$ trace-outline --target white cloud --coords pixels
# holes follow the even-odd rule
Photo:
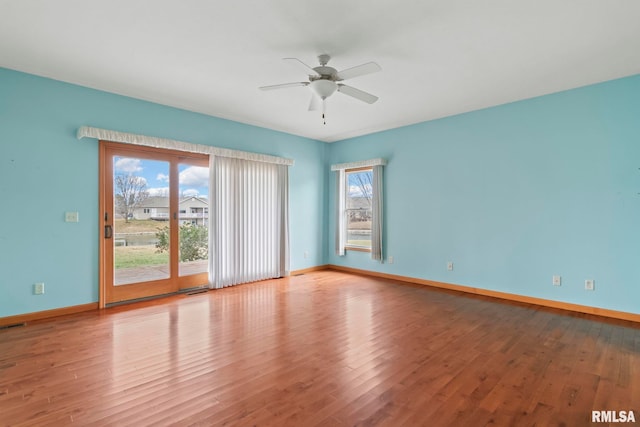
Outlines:
[[[169,182],[169,175],[164,174],[162,173],[158,173],[156,180],[160,181]]]
[[[358,185],[350,185],[349,188],[348,193],[349,197],[371,197],[372,193],[372,187],[370,184],[366,184],[365,183],[364,188]]]
[[[141,161],[140,159],[130,158],[120,158],[115,162],[114,167],[116,172],[127,173],[141,172],[143,168],[140,165]]]
[[[154,188],[151,188],[147,189],[149,196],[154,197],[168,197],[169,195],[169,187],[158,187]]]
[[[191,166],[181,172],[179,178],[180,185],[199,187],[208,187],[209,175],[209,167],[203,167]]]

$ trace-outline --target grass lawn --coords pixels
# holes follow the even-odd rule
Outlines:
[[[370,239],[368,240],[347,240],[346,244],[348,245],[361,246],[371,246],[371,241]]]
[[[348,229],[369,230],[371,229],[372,223],[371,221],[348,221],[348,226],[347,224]]]
[[[139,220],[131,219],[128,223],[123,219],[114,219],[114,232],[119,233],[147,233],[151,232],[155,233],[158,229],[168,225],[168,221],[143,220]]]
[[[115,250],[114,257],[115,269],[154,265],[168,264],[169,260],[169,252],[157,253],[155,246],[120,246],[113,249]]]

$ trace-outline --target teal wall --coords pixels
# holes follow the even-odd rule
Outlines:
[[[76,128],[85,125],[281,156],[296,159],[290,171],[291,267],[295,270],[328,263],[640,314],[640,129],[640,76],[636,76],[329,144],[12,71],[0,68],[0,317],[89,303],[98,300],[98,151],[96,141],[75,139]],[[372,262],[366,253],[350,252],[344,257],[334,256],[334,177],[329,171],[329,164],[381,157],[389,159],[385,172],[385,255],[395,256],[394,264]],[[64,223],[64,211],[79,211],[80,223]],[[46,295],[32,295],[34,282],[46,282]],[[584,290],[584,279],[596,279],[596,289],[592,293]],[[562,275],[562,287],[552,287],[551,276]],[[446,271],[446,261],[454,261],[454,271]]]
[[[68,84],[0,68],[0,239],[0,317],[89,303],[98,301],[98,143],[91,139],[76,140],[75,134],[78,127],[84,125],[287,157],[296,160],[290,171],[291,269],[300,269],[323,264],[326,251],[324,239],[326,172],[323,165],[327,145],[317,141]],[[64,211],[79,211],[80,223],[64,223]],[[32,287],[35,282],[45,282],[45,295],[33,295]],[[309,254],[307,259],[303,255],[306,250]]]
[[[343,141],[330,145],[328,164],[383,157],[390,161],[385,171],[385,221],[386,255],[394,256],[394,265],[373,262],[366,253],[349,252],[343,257],[334,255],[334,219],[328,214],[328,263],[628,312],[640,313],[640,75]],[[328,184],[328,213],[333,212],[335,180],[331,175]],[[584,291],[584,279],[595,279],[595,291]],[[562,286],[552,287],[552,275],[562,275]],[[454,271],[446,271],[447,261],[454,261]]]

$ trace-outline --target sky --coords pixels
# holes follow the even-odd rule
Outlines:
[[[114,156],[114,174],[131,174],[143,178],[146,182],[147,190],[150,196],[168,196],[169,192],[169,163],[162,161]],[[186,197],[191,196],[208,197],[208,167],[202,167],[179,164],[179,184],[181,196]]]
[[[356,172],[352,172],[347,174],[348,182],[348,197],[365,197],[372,198],[372,173],[369,169],[368,171]]]
[[[169,163],[162,161],[134,158],[114,156],[114,174],[131,174],[142,177],[146,182],[149,196],[168,196],[169,188]],[[182,197],[195,196],[208,198],[208,167],[202,167],[179,164],[179,176],[180,192]],[[348,197],[371,197],[371,170],[348,174]],[[359,181],[357,175],[361,176],[363,180]]]

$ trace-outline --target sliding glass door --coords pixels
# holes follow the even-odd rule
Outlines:
[[[192,155],[173,151],[105,142],[101,142],[101,296],[101,305],[172,293],[181,289],[206,285],[208,280],[208,218],[209,208],[208,185],[208,157],[204,155]]]
[[[179,163],[178,168],[179,190],[179,228],[178,232],[179,238],[179,264],[178,273],[180,277],[189,276],[208,272],[208,262],[209,200],[208,196],[209,190],[209,165],[201,166],[191,163]]]
[[[159,229],[168,229],[171,224],[169,220],[169,209],[170,191],[168,187],[162,190],[162,194],[150,192],[153,184],[149,178],[151,174],[168,177],[170,172],[170,162],[149,159],[142,157],[130,157],[126,155],[113,155],[113,180],[111,211],[106,213],[105,217],[112,216],[113,281],[114,286],[122,286],[136,283],[157,281],[170,278],[170,245],[167,245],[166,250],[158,250],[159,238]]]

